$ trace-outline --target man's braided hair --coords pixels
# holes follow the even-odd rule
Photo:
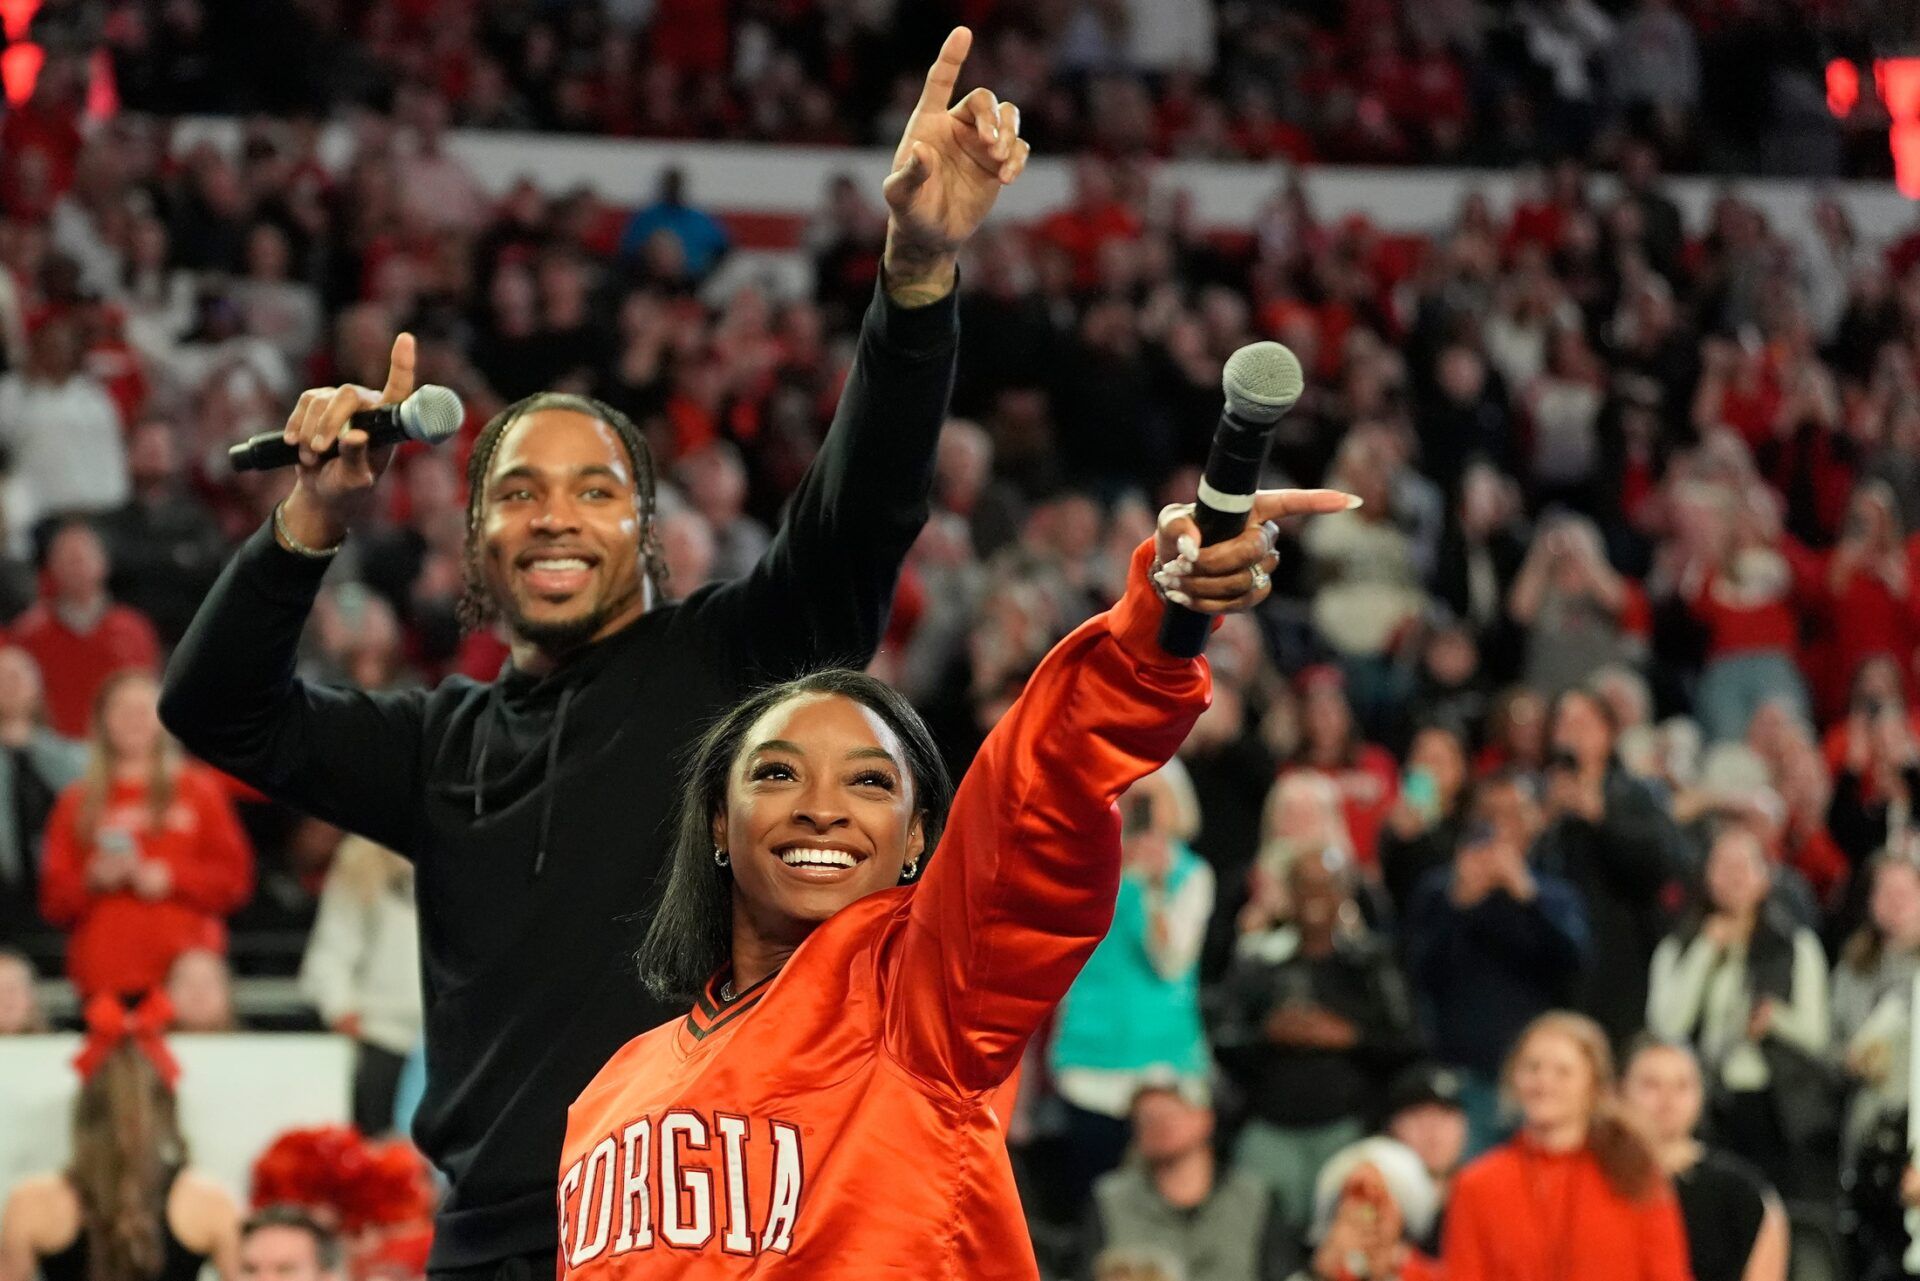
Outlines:
[[[463,629],[473,632],[490,624],[498,612],[480,572],[483,553],[481,531],[485,513],[486,480],[500,444],[508,430],[524,416],[547,410],[568,410],[607,424],[622,442],[631,463],[640,517],[640,552],[644,571],[657,593],[664,587],[668,576],[655,531],[657,492],[655,463],[644,435],[626,415],[597,399],[578,394],[548,391],[530,395],[505,407],[484,426],[467,463],[467,529],[463,595],[458,605],[458,618]]]

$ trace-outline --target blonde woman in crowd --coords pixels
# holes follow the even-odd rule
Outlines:
[[[300,973],[301,992],[317,1007],[324,1024],[357,1043],[352,1108],[355,1124],[367,1135],[381,1135],[392,1128],[395,1091],[406,1059],[421,1038],[423,1022],[413,866],[394,852],[361,837],[349,836],[339,845],[321,893],[318,912]]]
[[[1269,790],[1262,820],[1263,839],[1258,857],[1249,877],[1249,898],[1239,915],[1240,949],[1260,948],[1265,937],[1291,920],[1291,911],[1286,887],[1289,867],[1302,853],[1336,851],[1342,861],[1350,865],[1354,860],[1353,847],[1338,788],[1329,777],[1316,771],[1286,773]]]
[[[1516,1137],[1467,1166],[1456,1179],[1448,1207],[1442,1261],[1449,1281],[1691,1281],[1687,1245],[1678,1201],[1650,1140],[1626,1116],[1614,1095],[1613,1060],[1605,1032],[1591,1018],[1558,1010],[1539,1017],[1521,1037],[1509,1059],[1505,1087],[1521,1121]]]
[[[102,992],[135,997],[163,983],[176,956],[195,948],[226,951],[225,917],[246,902],[253,885],[253,854],[224,786],[212,770],[185,759],[157,717],[158,684],[148,674],[129,671],[107,678],[95,698],[87,773],[62,793],[49,819],[40,906],[49,922],[69,929],[68,974],[84,997]]]

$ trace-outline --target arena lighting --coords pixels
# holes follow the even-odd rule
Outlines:
[[[1895,164],[1896,185],[1903,194],[1920,200],[1920,57],[1880,58],[1873,62],[1874,85],[1891,118],[1890,147]],[[1850,59],[1833,59],[1826,67],[1827,103],[1835,118],[1845,118],[1860,100],[1860,68]]]
[[[1844,119],[1852,110],[1858,100],[1859,88],[1859,69],[1852,60],[1836,58],[1829,63],[1826,69],[1827,102],[1831,113],[1836,119]]]
[[[0,80],[8,105],[16,107],[28,99],[44,60],[44,53],[39,47],[26,41],[31,21],[43,0],[0,0],[0,30],[4,30],[8,47],[0,57]]]

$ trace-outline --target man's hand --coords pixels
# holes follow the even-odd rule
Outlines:
[[[1025,166],[1031,147],[1019,137],[1019,110],[1013,103],[1001,103],[989,89],[977,88],[949,107],[973,37],[967,27],[958,27],[949,35],[927,76],[921,97],[908,120],[882,191],[891,214],[884,260],[888,291],[896,302],[918,306],[944,296],[953,286],[958,249],[984,221],[1001,188],[1013,182]]]
[[[310,389],[302,393],[288,420],[282,438],[300,447],[297,481],[281,512],[287,534],[308,548],[329,548],[339,544],[370,500],[372,488],[392,456],[393,447],[370,448],[368,433],[349,424],[354,413],[405,400],[414,390],[415,343],[412,334],[402,333],[394,340],[387,383],[380,393],[357,385]],[[338,456],[324,459],[320,456],[338,442]]]
[[[1202,548],[1191,504],[1173,504],[1161,510],[1156,529],[1155,583],[1171,602],[1201,613],[1211,614],[1249,610],[1271,593],[1270,581],[1263,585],[1278,563],[1277,543],[1281,518],[1345,512],[1359,506],[1359,499],[1342,491],[1281,489],[1256,492],[1246,529],[1231,539]]]

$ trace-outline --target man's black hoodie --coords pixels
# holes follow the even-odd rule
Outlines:
[[[954,298],[907,310],[876,292],[832,428],[764,558],[749,575],[655,609],[537,679],[509,667],[490,685],[453,677],[434,690],[378,693],[309,684],[294,676],[296,646],[327,564],[283,551],[265,527],[234,555],[173,657],[160,705],[163,722],[190,750],[283,803],[397,850],[416,864],[425,996],[428,1082],[413,1137],[453,1183],[436,1225],[433,1268],[469,1267],[555,1246],[557,1170],[567,1107],[612,1053],[632,1037],[678,1014],[643,997],[630,960],[666,852],[683,748],[755,684],[838,662],[862,667],[878,645],[901,563],[927,517],[935,448],[952,381],[958,330]]]

